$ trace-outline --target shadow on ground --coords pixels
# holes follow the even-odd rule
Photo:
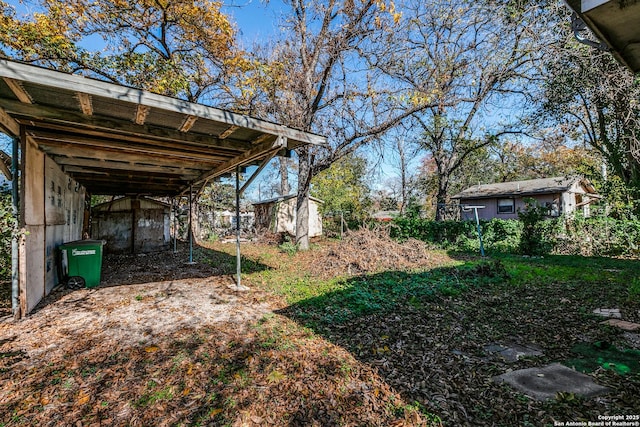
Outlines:
[[[632,276],[638,261],[612,260],[575,262],[569,258],[525,259],[510,263],[505,257],[478,263],[470,260],[460,267],[439,268],[417,273],[396,271],[356,277],[346,280],[341,290],[302,301],[279,312],[347,350],[359,360],[377,369],[387,383],[400,393],[406,401],[413,402],[425,411],[439,415],[447,425],[536,425],[578,419],[597,420],[598,415],[606,413],[636,413],[640,405],[640,375],[622,376],[610,371],[599,371],[594,374],[597,381],[613,389],[611,395],[587,400],[572,395],[545,402],[534,401],[504,385],[495,384],[490,378],[508,371],[543,365],[576,356],[570,351],[578,342],[616,341],[622,333],[599,324],[602,319],[591,314],[593,308],[610,305],[637,312],[639,303],[628,300],[626,281],[614,281],[602,268],[609,268],[612,275]],[[510,363],[484,351],[487,345],[507,342],[522,345],[533,345],[543,349],[544,356],[526,358]],[[585,282],[578,280],[582,274],[601,278]],[[555,267],[567,272],[565,277],[551,272]],[[550,269],[548,278],[539,272]]]

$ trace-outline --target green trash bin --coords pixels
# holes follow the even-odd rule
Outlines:
[[[80,241],[68,242],[58,247],[61,253],[62,275],[66,281],[68,286],[73,288],[84,287],[91,288],[100,285],[101,273],[103,245],[106,243],[102,240],[78,240]]]

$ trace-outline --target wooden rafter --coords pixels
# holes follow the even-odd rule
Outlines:
[[[65,132],[70,131],[80,132],[86,136],[124,138],[130,141],[145,141],[155,143],[159,141],[172,142],[184,142],[191,145],[205,147],[209,150],[213,148],[217,150],[229,150],[236,153],[251,148],[251,142],[229,139],[221,139],[207,135],[197,135],[181,132],[177,130],[150,125],[137,125],[125,120],[121,121],[113,120],[105,121],[97,117],[68,112],[62,112],[57,109],[37,105],[27,105],[16,102],[4,101],[4,109],[8,116],[13,116],[12,120],[18,124],[23,124],[28,126],[48,129],[57,132],[61,131]]]
[[[20,102],[29,104],[33,103],[31,96],[29,94],[24,88],[20,82],[10,78],[4,77],[3,80],[14,94],[19,100]]]
[[[93,110],[91,96],[85,93],[79,92],[77,94],[77,98],[79,102],[82,113],[87,116],[92,116],[93,114]]]
[[[219,135],[219,139],[225,139],[228,137],[240,127],[233,125],[231,126],[230,126],[223,132]]]
[[[197,117],[192,115],[187,115],[179,128],[179,131],[183,132],[187,132],[191,129],[198,119]]]
[[[139,125],[143,125],[150,110],[150,107],[138,104],[136,108],[134,120],[133,120],[135,124]]]
[[[197,178],[194,184],[198,184],[211,178],[217,176],[233,171],[238,166],[244,165],[265,157],[284,148],[284,143],[286,146],[286,138],[276,138],[275,141],[266,141],[258,144],[253,148],[234,158],[227,161],[216,168],[204,174]]]
[[[0,108],[0,128],[3,128],[9,133],[15,137],[19,136],[20,132],[20,127],[19,123],[15,120],[8,114],[6,112],[3,108]]]
[[[178,159],[198,160],[207,161],[213,160],[217,161],[226,159],[230,157],[228,153],[213,153],[209,150],[201,147],[194,147],[187,144],[182,144],[160,143],[150,144],[123,139],[119,139],[88,137],[82,135],[72,134],[67,134],[29,130],[28,134],[33,136],[38,143],[44,145],[68,145],[70,144],[87,147],[92,147],[98,152],[103,149],[112,149],[121,150],[122,152],[139,153],[144,157],[144,154],[156,154],[168,156]]]

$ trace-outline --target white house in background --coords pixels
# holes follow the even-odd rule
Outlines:
[[[483,206],[484,208],[478,210],[479,219],[490,219],[494,218],[507,219],[515,219],[519,210],[523,210],[526,206],[525,199],[535,199],[539,206],[549,207],[549,216],[557,216],[578,211],[588,217],[590,212],[589,205],[595,201],[601,199],[593,186],[587,179],[579,177],[555,177],[549,178],[476,185],[468,188],[452,197],[458,201],[463,210],[462,219],[472,219],[474,212],[464,212],[464,206]]]
[[[256,230],[268,230],[275,233],[287,233],[293,236],[296,236],[296,195],[285,196],[269,199],[254,203],[255,223]],[[322,218],[319,209],[319,205],[325,202],[313,197],[309,197],[309,222],[308,226],[309,234],[309,238],[314,237],[321,236],[323,231],[322,226]]]

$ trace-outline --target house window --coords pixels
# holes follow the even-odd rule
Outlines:
[[[547,202],[546,201],[545,206],[548,210],[548,215],[552,217],[556,217],[559,216],[559,209],[557,199],[553,201],[555,202]]]
[[[514,213],[515,211],[515,199],[498,199],[498,213],[501,214],[507,214]]]

